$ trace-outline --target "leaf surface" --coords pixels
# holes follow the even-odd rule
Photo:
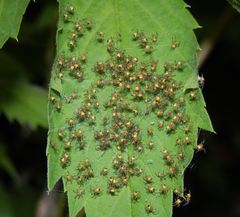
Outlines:
[[[199,26],[186,9],[185,3],[180,0],[154,0],[150,2],[145,0],[122,0],[60,1],[60,13],[57,37],[57,55],[53,67],[49,93],[49,132],[47,153],[48,159],[48,186],[51,191],[58,179],[63,178],[64,188],[68,195],[70,217],[76,216],[83,207],[88,217],[132,217],[153,215],[168,217],[172,216],[172,204],[180,201],[184,204],[188,202],[185,196],[183,184],[183,176],[184,170],[190,162],[197,145],[198,129],[202,128],[206,130],[213,131],[198,84],[196,69],[196,53],[198,46],[193,30]],[[176,194],[173,198],[173,190]]]

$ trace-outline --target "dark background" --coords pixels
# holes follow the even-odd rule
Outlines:
[[[240,217],[240,166],[240,140],[239,95],[238,91],[240,82],[238,74],[240,70],[240,60],[239,56],[240,48],[240,16],[225,0],[213,1],[204,0],[200,1],[187,1],[191,6],[190,11],[203,28],[195,31],[204,53],[210,48],[212,48],[204,60],[201,55],[199,56],[201,64],[199,68],[199,73],[204,75],[206,82],[203,90],[209,114],[217,135],[202,132],[202,136],[205,141],[206,152],[196,154],[185,174],[185,187],[191,191],[192,199],[189,205],[174,209],[174,217]],[[51,207],[53,215],[57,217],[66,216],[66,208],[64,204],[64,197],[58,189],[51,197],[46,198],[47,167],[45,154],[47,130],[40,127],[36,130],[32,130],[28,127],[20,125],[16,122],[9,122],[4,114],[0,114],[0,144],[4,149],[9,159],[16,169],[18,177],[13,178],[7,171],[0,168],[0,217],[26,217],[35,216],[37,211],[44,210],[44,206]],[[53,0],[31,2],[24,16],[19,36],[19,43],[9,39],[0,52],[17,59],[28,71],[28,80],[32,83],[43,87],[47,90],[51,65],[54,59],[55,37],[57,18],[57,3]]]

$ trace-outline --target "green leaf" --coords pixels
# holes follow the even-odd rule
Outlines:
[[[0,27],[1,25],[0,34],[0,49],[10,37],[17,40],[17,36],[19,31],[22,18],[23,15],[29,2],[29,0],[0,0]]]
[[[19,180],[19,176],[11,160],[8,156],[6,151],[5,148],[4,144],[0,143],[0,168],[6,171],[15,181]]]
[[[4,186],[3,187],[1,182],[0,185],[0,196],[1,194],[0,201],[0,215],[6,217],[14,217],[14,213],[13,209],[14,210],[10,199],[11,199],[8,193],[5,191]]]
[[[75,216],[84,207],[87,217],[94,217],[98,216],[107,217],[142,217],[152,215],[168,217],[172,216],[172,205],[187,204],[189,200],[188,194],[184,192],[183,179],[184,170],[189,164],[197,147],[198,129],[202,128],[209,131],[213,130],[198,83],[196,72],[196,52],[199,48],[193,30],[199,26],[186,9],[184,2],[180,0],[154,0],[150,1],[142,0],[108,0],[102,1],[64,0],[59,3],[60,14],[57,37],[57,55],[52,71],[49,94],[49,130],[47,154],[48,158],[48,186],[50,191],[59,179],[63,177],[64,189],[67,192],[70,216]]]
[[[234,8],[240,13],[240,0],[227,0],[233,7]]]
[[[47,91],[42,88],[32,85],[28,84],[29,81],[28,72],[24,65],[20,62],[12,57],[4,53],[3,49],[0,54],[0,59],[2,60],[0,63],[1,73],[1,79],[0,84],[1,88],[0,97],[0,113],[4,113],[10,121],[16,119],[22,124],[28,124],[30,127],[35,128],[38,126],[41,126],[47,128]]]
[[[19,189],[15,187],[16,188],[10,188],[9,185],[5,186],[0,182],[0,216],[8,217],[27,216],[34,216],[36,211],[36,205],[38,201],[39,197],[39,195],[32,189],[30,187],[28,188],[20,183],[21,187]]]
[[[41,126],[47,128],[47,94],[45,90],[39,87],[25,83],[17,83],[13,81],[6,80],[5,82],[1,81],[0,86],[1,84],[0,103],[0,112],[4,113],[10,121],[17,120],[21,124],[28,124],[31,128],[35,129],[37,126]]]

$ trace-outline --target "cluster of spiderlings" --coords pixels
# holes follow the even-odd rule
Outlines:
[[[61,80],[66,76],[70,76],[70,78],[73,78],[77,80],[78,81],[83,81],[84,77],[84,67],[87,61],[87,56],[84,54],[83,54],[78,57],[65,58],[63,55],[60,56],[57,62],[57,70],[55,76],[55,78],[61,79]]]
[[[173,63],[166,63],[161,74],[157,73],[157,61],[153,60],[151,61],[150,65],[143,63],[138,63],[137,58],[125,55],[123,51],[117,50],[111,57],[111,59],[105,62],[101,61],[97,62],[94,68],[94,71],[101,76],[97,83],[97,87],[102,88],[110,85],[115,87],[117,91],[113,93],[111,98],[104,103],[105,108],[113,108],[113,120],[121,119],[122,113],[128,111],[136,115],[139,113],[137,109],[133,108],[132,104],[127,101],[125,96],[130,93],[131,97],[131,100],[137,102],[143,102],[151,105],[146,109],[145,114],[146,116],[153,112],[160,119],[159,124],[159,128],[163,128],[163,120],[168,122],[165,127],[167,133],[172,133],[176,131],[178,125],[187,123],[187,117],[182,113],[185,101],[183,96],[178,96],[180,95],[175,93],[183,86],[174,80],[174,73],[177,71],[182,71],[185,65],[182,61],[177,61]],[[193,90],[189,95],[193,101],[195,96]],[[151,136],[153,133],[150,127],[147,132]],[[173,108],[168,108],[170,104]]]
[[[168,169],[167,174],[168,174],[170,178],[177,177],[179,170],[179,169],[176,163],[175,163],[173,158],[169,153],[167,149],[164,149],[163,152],[163,158],[166,165],[168,165]]]
[[[83,131],[81,129],[77,129],[73,130],[73,125],[74,127],[75,122],[73,119],[69,119],[67,122],[69,127],[69,131],[65,130],[58,130],[57,134],[58,138],[62,144],[64,152],[60,159],[61,165],[64,168],[68,166],[70,162],[70,155],[72,147],[76,148],[80,150],[84,149],[85,146],[84,135]]]
[[[115,177],[111,176],[108,180],[108,193],[112,195],[115,195],[119,188],[123,186],[122,185],[121,179],[120,179],[117,177]]]
[[[59,112],[60,110],[61,112],[62,106],[61,101],[59,95],[55,94],[53,90],[49,97],[49,102],[50,100],[51,105],[53,105],[54,109]]]
[[[78,39],[83,37],[86,31],[87,31],[91,30],[92,26],[92,21],[90,20],[86,20],[82,21],[79,21],[75,22],[71,33],[69,39],[68,45],[71,51],[72,50],[77,46]]]
[[[124,186],[128,185],[130,179],[134,177],[139,179],[144,185],[144,189],[148,195],[163,196],[174,189],[166,184],[170,180],[179,178],[182,169],[181,164],[185,158],[184,147],[192,144],[191,125],[188,117],[185,113],[185,101],[187,96],[191,103],[198,99],[197,90],[190,90],[187,95],[183,94],[183,85],[175,80],[175,74],[183,72],[187,64],[181,60],[163,64],[163,67],[158,66],[158,60],[154,59],[149,55],[144,56],[150,59],[142,61],[135,56],[130,56],[124,51],[116,48],[116,39],[112,37],[107,38],[104,32],[100,31],[96,33],[96,39],[100,44],[105,46],[109,56],[109,60],[100,60],[91,66],[94,76],[98,78],[91,88],[82,93],[73,92],[65,98],[67,103],[71,103],[77,99],[81,100],[80,105],[75,102],[76,108],[72,117],[66,120],[67,129],[57,131],[58,142],[49,142],[53,150],[61,144],[60,166],[66,171],[71,162],[71,150],[84,150],[86,146],[83,129],[78,129],[78,125],[88,124],[93,132],[93,138],[96,142],[96,151],[102,153],[113,150],[118,154],[112,160],[112,164],[102,168],[98,171],[94,171],[88,159],[80,162],[76,168],[77,174],[73,175],[67,172],[64,177],[67,182],[75,181],[79,186],[74,191],[76,199],[82,197],[88,192],[82,185],[100,175],[106,182],[107,189],[102,189],[98,186],[91,187],[90,192],[94,197],[99,196],[106,192],[110,195],[116,195]],[[172,153],[165,147],[159,155],[164,164],[162,168],[152,176],[145,173],[141,167],[138,160],[145,151],[153,153],[159,144],[153,140],[160,132],[177,136],[176,131],[181,131],[184,136],[176,139],[177,153]],[[87,61],[87,56],[83,54],[77,57],[64,57],[63,53],[57,60],[57,71],[54,78],[60,79],[84,81],[84,71]],[[73,29],[69,38],[68,45],[71,51],[76,47],[78,39],[84,36],[87,31],[92,29],[92,22],[88,20],[75,21],[71,20],[74,14],[74,8],[69,4],[64,15],[64,22],[69,22],[69,26]],[[143,32],[135,31],[132,35],[132,40],[139,44],[141,53],[150,54],[154,52],[154,46],[159,41],[157,32],[148,38]],[[174,205],[178,206],[189,203],[191,197],[190,193],[182,195],[177,188],[173,191],[176,195]],[[53,93],[49,98],[51,103],[57,111],[61,111],[62,106],[59,96]],[[154,120],[158,128],[152,126],[144,128],[139,121],[139,117]],[[134,189],[131,194],[131,199],[135,202],[141,200],[142,189]],[[145,203],[145,211],[149,214],[155,214],[156,210],[151,203]],[[106,98],[100,98],[98,94],[105,88],[112,91]],[[177,49],[180,45],[179,41],[173,40],[170,46],[173,50]],[[198,144],[196,151],[204,150],[203,144]],[[100,116],[101,110],[108,111],[106,116]],[[103,127],[99,126],[97,118],[101,118]],[[130,155],[126,159],[125,154],[130,149]],[[142,138],[146,135],[148,143]]]
[[[99,105],[99,103],[97,99],[96,93],[96,89],[92,88],[86,92],[84,96],[84,100],[83,105],[79,108],[77,109],[76,113],[76,117],[79,122],[83,122],[86,121],[90,124],[88,125],[94,125],[96,121],[96,118],[94,114],[93,115],[93,111],[98,111]]]
[[[115,170],[115,174],[122,180],[124,180],[123,185],[127,185],[126,184],[130,178],[131,177],[136,176],[140,177],[143,172],[143,169],[139,167],[138,166],[136,162],[137,160],[135,156],[130,156],[126,161],[120,154],[113,159],[113,169]]]
[[[75,22],[74,23],[72,18],[74,14],[74,8],[72,5],[68,5],[65,12],[63,16],[63,20],[65,23],[69,23],[73,24],[68,43],[68,45],[71,51],[77,46],[78,39],[84,36],[84,35],[86,31],[90,31],[92,28],[92,21],[87,19],[81,20]]]
[[[63,18],[64,22],[69,22],[72,17],[74,13],[74,6],[72,5],[68,5],[66,9],[64,15],[63,13]]]
[[[105,109],[112,109],[112,127],[95,133],[95,139],[100,142],[98,150],[105,151],[111,148],[116,147],[118,151],[124,152],[130,144],[134,146],[134,150],[142,152],[146,146],[150,151],[154,149],[154,144],[151,140],[147,145],[141,141],[141,130],[135,122],[126,118],[132,116],[127,114],[132,114],[133,119],[139,114],[147,116],[154,113],[159,120],[158,125],[159,130],[164,129],[167,134],[174,134],[177,130],[185,132],[185,139],[178,138],[176,144],[180,146],[191,144],[191,127],[188,116],[184,113],[185,101],[184,94],[181,93],[182,85],[174,79],[176,73],[180,73],[186,67],[186,63],[182,61],[175,61],[172,63],[165,63],[162,70],[158,68],[158,62],[152,59],[149,63],[139,62],[137,58],[125,54],[123,50],[115,50],[112,39],[107,42],[107,50],[112,57],[107,61],[98,61],[94,67],[94,71],[101,77],[97,83],[97,87],[101,89],[107,86],[114,86],[115,90],[110,97],[104,104]],[[135,164],[132,168],[120,155],[113,159],[113,166],[115,170],[116,178],[112,179],[116,181],[117,185],[109,184],[109,192],[114,195],[122,185],[121,180],[127,183],[131,176],[138,176],[144,171]],[[161,180],[177,178],[181,169],[179,168],[180,162],[184,161],[185,157],[184,148],[180,148],[178,154],[170,154],[167,150],[163,150],[162,157],[167,167],[166,171],[157,173],[156,176]],[[146,175],[145,180],[147,194],[156,194],[165,195],[169,190],[169,186],[163,183],[158,189],[152,185],[152,177]],[[179,202],[186,204],[190,202],[190,193],[181,198],[179,192],[175,204],[177,207]],[[147,44],[143,44],[145,37],[142,35],[133,40],[140,41],[140,46],[146,49]],[[189,99],[193,101],[197,99],[197,92],[193,90],[189,92]],[[135,190],[132,194],[132,199],[137,202],[140,198],[140,192]],[[151,204],[147,204],[145,208],[147,213],[154,213],[154,209]],[[147,135],[152,138],[154,131],[150,126],[147,130]],[[139,111],[138,103],[145,103],[145,111]],[[170,48],[175,49],[179,46],[178,42],[174,41]],[[153,35],[152,43],[157,41],[157,35]]]
[[[76,182],[78,186],[79,184],[79,188],[78,188],[74,190],[75,196],[75,198],[79,198],[83,196],[85,193],[85,189],[81,187],[87,182],[87,181],[94,177],[94,172],[90,162],[88,159],[83,160],[85,161],[80,162],[77,166],[76,171],[77,169],[77,174],[73,177],[68,174],[65,177],[66,181],[69,182],[69,181],[72,182],[73,178]],[[96,195],[95,192],[94,195]],[[70,177],[70,181],[69,179]],[[96,189],[95,190],[96,192]]]
[[[115,111],[113,112],[112,125],[111,130],[105,128],[103,131],[96,131],[95,135],[95,139],[100,142],[97,150],[105,151],[109,149],[114,145],[118,151],[124,152],[130,143],[134,146],[134,149],[140,152],[143,150],[143,146],[141,143],[141,141],[139,133],[139,128],[130,120],[125,120],[120,117],[122,113]]]
[[[143,32],[136,31],[132,33],[132,40],[138,42],[140,48],[144,49],[144,52],[147,54],[151,54],[153,51],[153,46],[158,40],[158,35],[157,33],[153,34],[152,35],[151,37],[147,37]]]
[[[130,158],[126,161],[120,154],[113,159],[113,168],[115,172],[115,176],[112,176],[108,177],[107,182],[107,191],[110,195],[114,195],[119,192],[121,188],[127,185],[130,177],[135,176],[139,176],[141,175],[143,171],[141,168],[137,168],[136,163],[135,164],[136,159],[134,156],[128,157]],[[101,169],[100,174],[102,176],[108,176],[109,169],[105,167]],[[135,195],[135,200],[139,200],[136,197]]]
[[[189,192],[185,192],[184,194],[180,194],[182,193],[178,190],[180,189],[175,188],[177,189],[173,189],[174,197],[174,201],[173,205],[177,207],[180,207],[181,205],[185,206],[185,205],[189,204],[189,203],[191,199],[191,193]]]
[[[94,172],[91,165],[89,160],[87,159],[85,160],[84,161],[79,163],[76,169],[77,169],[77,175],[75,179],[76,179],[77,184],[82,185],[88,180],[94,177]]]

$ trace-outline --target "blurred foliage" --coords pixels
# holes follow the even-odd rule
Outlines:
[[[240,192],[239,188],[240,178],[236,175],[240,168],[240,143],[239,106],[237,102],[239,95],[239,81],[236,74],[239,70],[240,31],[239,30],[240,16],[235,10],[229,7],[225,0],[216,1],[197,1],[187,0],[186,2],[192,6],[190,10],[203,28],[195,31],[201,43],[215,30],[216,24],[226,11],[230,14],[230,18],[211,55],[200,70],[200,74],[204,74],[206,81],[204,92],[208,110],[212,119],[217,135],[209,137],[203,134],[205,138],[206,152],[196,156],[185,174],[186,187],[191,190],[193,199],[188,206],[174,210],[174,216],[195,217],[210,217],[214,216],[223,217],[240,217]],[[32,130],[29,126],[31,121],[27,120],[27,124],[21,125],[15,121],[11,123],[1,111],[0,120],[0,159],[0,216],[25,217],[31,217],[36,216],[37,205],[42,195],[46,191],[47,169],[45,153],[47,132],[42,126]],[[57,1],[53,0],[36,0],[36,2],[31,1],[24,17],[18,37],[18,43],[14,40],[10,39],[0,51],[0,78],[1,84],[9,78],[15,83],[40,88],[46,92],[55,50],[55,38],[58,8]],[[0,89],[0,103],[8,96]],[[53,191],[57,197],[62,191],[58,189]],[[47,107],[42,104],[37,106],[43,110]],[[12,82],[4,87],[13,87]],[[12,174],[14,169],[18,177]],[[58,217],[68,215],[60,213]]]
[[[47,178],[44,169],[46,164],[45,159],[45,152],[47,121],[47,93],[48,75],[50,71],[54,56],[54,45],[57,14],[57,3],[52,1],[37,3],[31,2],[24,16],[18,37],[18,42],[10,39],[0,51],[0,129],[0,217],[15,217],[22,216],[27,217],[34,216],[38,199],[44,188]],[[0,16],[0,46],[10,37],[17,39],[18,30],[24,9],[29,1],[1,1],[0,2],[1,11]],[[3,23],[4,17],[8,17],[7,22]],[[13,7],[14,11],[7,9]],[[15,8],[11,4],[16,4]]]
[[[0,216],[3,217],[17,217],[22,216],[27,217],[34,216],[33,214],[34,212],[36,200],[37,199],[36,194],[33,190],[34,189],[23,188],[18,190],[10,191],[7,189],[0,183]]]
[[[20,61],[18,57],[14,57],[3,49],[0,53],[0,59],[1,77],[0,84],[1,88],[0,97],[0,114],[4,113],[10,121],[15,120],[22,124],[28,124],[34,130],[38,125],[47,128],[47,115],[46,111],[47,103],[47,91],[43,88],[37,86],[30,83],[28,74],[32,74],[27,67]],[[23,14],[28,4],[29,0],[19,1],[9,1],[1,0],[0,5],[0,23],[1,27],[0,38],[0,48],[4,44],[9,37],[17,39],[19,29]],[[41,18],[47,14],[45,10],[37,22],[38,25],[34,25],[35,31],[40,30],[45,27],[48,21]]]
[[[226,0],[239,12],[240,12],[240,0]]]
[[[9,80],[8,81],[4,81],[4,83],[0,82],[0,84],[2,89],[0,95],[0,109],[7,117],[11,121],[16,119],[19,123],[23,125],[26,123],[28,123],[32,129],[35,129],[38,125],[47,128],[47,111],[46,113],[47,105],[47,94],[45,90],[36,86],[25,83],[25,82],[21,83]]]
[[[6,147],[5,145],[0,143],[0,168],[2,169],[9,174],[9,177],[10,175],[12,179],[18,180],[19,178],[19,176],[11,160],[8,156],[6,152]]]
[[[29,2],[29,0],[0,0],[0,27],[1,25],[0,34],[0,47],[1,49],[4,44],[10,37],[16,39],[17,41],[17,36],[19,31],[23,15]]]

